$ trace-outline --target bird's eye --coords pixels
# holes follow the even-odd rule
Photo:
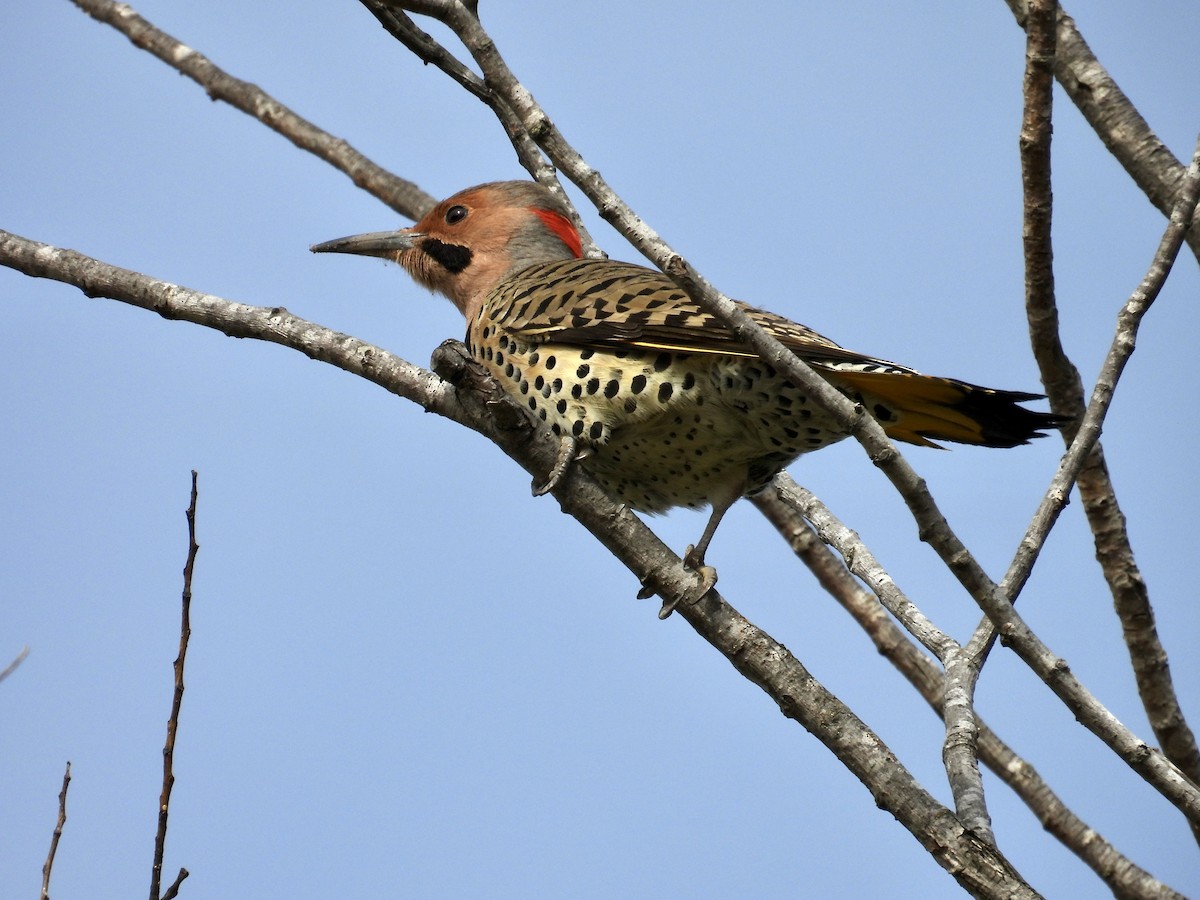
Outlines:
[[[447,224],[455,224],[466,218],[468,214],[468,210],[465,206],[459,205],[454,205],[445,213],[445,220]]]

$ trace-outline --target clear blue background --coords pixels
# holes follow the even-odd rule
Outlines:
[[[191,869],[182,896],[956,897],[959,889],[836,761],[676,618],[661,624],[629,574],[490,444],[364,382],[275,346],[238,340],[0,269],[0,659],[32,647],[26,663],[0,687],[0,895],[36,892],[65,761],[74,763],[68,820],[51,885],[56,898],[139,897],[147,883],[177,634],[189,469],[200,470],[200,553],[166,870]],[[1017,143],[1024,38],[1004,3],[760,4],[734,15],[728,3],[485,3],[484,18],[509,62],[570,138],[644,217],[725,291],[809,324],[847,346],[931,371],[1010,389],[1037,389],[1024,326]],[[309,255],[310,242],[405,223],[338,174],[63,2],[17,0],[0,29],[4,171],[0,179],[0,227],[233,300],[287,309],[424,363],[437,343],[464,330],[455,311],[382,262]],[[487,109],[395,44],[357,3],[140,2],[148,19],[435,195],[522,172]],[[1186,253],[1144,326],[1102,437],[1186,709],[1200,717],[1200,621],[1195,596],[1197,263]],[[945,803],[938,722],[746,503],[737,506],[711,548],[725,595],[857,711]],[[1092,826],[1176,889],[1200,893],[1200,857],[1180,815],[1093,739],[1008,651],[997,650],[980,683],[980,711]],[[1117,309],[1142,277],[1165,224],[1058,91],[1055,124],[1056,273],[1066,346],[1090,383],[1108,346]],[[1177,157],[1189,157],[1200,119],[1194,63],[1200,25],[1193,2],[1080,2],[1068,7],[1095,51]],[[1078,504],[1069,507],[1020,602],[1024,616],[1123,722],[1150,738]],[[791,471],[855,527],[923,611],[964,640],[980,614],[917,536],[902,503],[853,443],[801,460]],[[1000,576],[1062,450],[1055,437],[1014,451],[911,452],[958,534]],[[1106,896],[1104,888],[989,774],[991,808],[1003,852],[1048,897]],[[695,540],[703,517],[682,511],[653,524],[673,547]],[[633,253],[592,215],[595,234],[614,257]]]

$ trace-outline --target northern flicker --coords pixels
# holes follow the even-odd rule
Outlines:
[[[757,492],[797,457],[845,438],[847,433],[803,392],[781,376],[661,272],[625,262],[582,258],[581,240],[564,204],[536,182],[490,182],[464,190],[438,204],[412,228],[347,237],[315,245],[311,250],[376,256],[399,263],[418,283],[449,298],[466,319],[468,350],[510,394],[561,439],[563,450],[551,483],[574,458],[615,498],[644,513],[662,513],[674,507],[713,508],[701,538],[686,551],[685,562],[704,576],[706,588],[715,582],[716,572],[704,564],[705,552],[724,513],[739,497]],[[804,326],[743,303],[747,314],[840,390],[874,416],[892,439],[935,448],[940,440],[995,447],[1023,445],[1060,420],[1017,405],[1041,395],[991,389],[948,378],[926,376],[901,365],[849,351]]]

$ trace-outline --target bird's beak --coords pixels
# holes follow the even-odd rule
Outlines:
[[[394,261],[399,252],[412,248],[423,235],[408,229],[398,231],[376,232],[343,237],[310,246],[311,252],[318,253],[331,252],[380,257]]]

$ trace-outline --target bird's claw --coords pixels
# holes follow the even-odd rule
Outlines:
[[[539,482],[535,477],[531,487],[534,496],[541,496],[553,490],[565,478],[575,460],[583,458],[584,454],[578,452],[578,439],[568,434],[560,437],[555,460],[545,479]]]
[[[697,553],[694,545],[689,545],[683,559],[684,565],[696,572],[701,577],[701,584],[694,596],[686,599],[689,604],[696,604],[702,599],[715,587],[718,577],[717,570],[713,567],[705,564],[703,552]],[[670,616],[682,598],[676,598],[665,601],[658,614],[659,619],[664,619]],[[638,597],[643,599],[652,595],[653,591],[644,585]]]

